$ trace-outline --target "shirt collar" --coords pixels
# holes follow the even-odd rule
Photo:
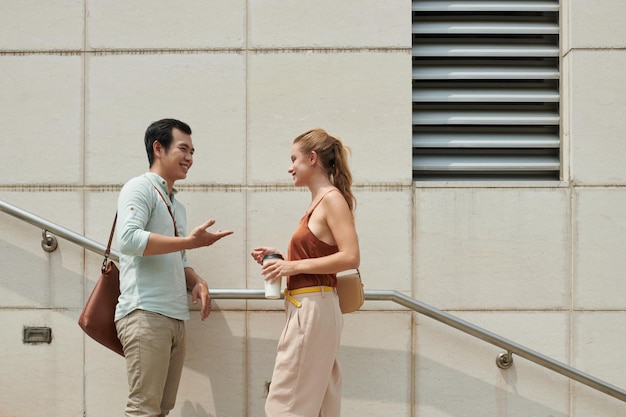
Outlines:
[[[153,184],[162,191],[164,195],[171,197],[178,193],[177,189],[172,188],[172,192],[171,196],[168,194],[167,181],[163,178],[157,174],[153,172],[146,172],[145,175],[150,181]]]

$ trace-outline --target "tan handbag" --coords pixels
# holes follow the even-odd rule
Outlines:
[[[114,316],[116,307],[120,293],[119,282],[119,271],[116,265],[112,261],[108,261],[117,215],[116,216],[111,231],[101,270],[101,274],[83,309],[78,321],[79,326],[84,330],[86,334],[99,343],[124,357],[122,345],[118,338],[114,320]]]
[[[354,273],[347,274],[345,275],[337,276],[337,286],[336,288],[339,299],[340,308],[343,314],[351,313],[360,309],[364,302],[364,287],[361,279],[360,272],[358,270]]]

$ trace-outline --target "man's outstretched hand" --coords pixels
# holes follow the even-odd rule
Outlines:
[[[210,227],[215,224],[216,221],[214,219],[210,219],[203,224],[197,227],[192,230],[188,237],[193,243],[193,247],[209,246],[213,244],[224,237],[234,233],[232,230],[223,230],[219,229],[215,232],[211,232],[207,230]]]

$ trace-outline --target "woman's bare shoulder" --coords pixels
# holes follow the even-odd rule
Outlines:
[[[332,211],[339,210],[343,211],[344,210],[349,210],[347,202],[342,194],[339,189],[333,189],[332,191],[327,193],[324,197],[321,202],[325,207]]]

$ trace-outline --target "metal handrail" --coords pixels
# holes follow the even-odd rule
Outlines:
[[[456,329],[506,350],[507,354],[500,354],[497,361],[498,367],[507,368],[512,365],[512,354],[516,354],[537,364],[620,400],[626,402],[626,391],[620,388],[553,359],[524,346],[475,325],[410,297],[397,291],[389,290],[365,290],[365,300],[390,301],[422,314]],[[43,247],[47,238],[46,233],[48,231],[71,242],[79,245],[98,254],[104,255],[106,246],[85,237],[47,220],[0,200],[0,210],[44,230]],[[211,297],[215,299],[265,299],[264,289],[211,289]],[[119,253],[112,250],[109,257],[114,260],[119,260]]]
[[[56,235],[96,253],[100,254],[104,256],[106,250],[106,246],[79,234],[17,207],[10,204],[4,201],[0,200],[0,210],[15,217],[39,228],[43,230],[42,246],[53,245],[50,241],[51,237],[46,234],[46,232],[51,232]],[[119,260],[119,252],[112,250],[108,258],[117,261]]]

